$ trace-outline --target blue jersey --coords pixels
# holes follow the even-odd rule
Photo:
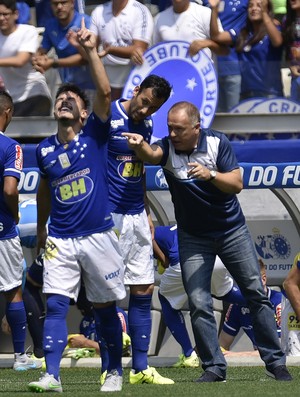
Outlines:
[[[228,308],[223,326],[223,331],[230,335],[235,336],[238,334],[240,329],[243,329],[252,342],[255,349],[256,348],[256,344],[254,336],[252,321],[249,308],[248,307],[232,304]],[[281,334],[280,322],[281,312],[281,300],[282,296],[281,292],[276,291],[269,288],[268,287],[267,292],[268,297],[272,304],[274,310],[275,320],[276,320],[278,337],[280,338]]]
[[[225,193],[220,190],[208,181],[204,181],[188,178],[187,174],[189,169],[188,163],[192,162],[196,162],[206,167],[210,170],[215,170],[221,172],[229,172],[239,167],[235,154],[226,136],[219,132],[209,129],[201,129],[198,144],[193,153],[189,155],[176,151],[168,137],[156,142],[163,150],[163,157],[161,162],[175,208],[175,215],[178,227],[182,229],[187,233],[200,237],[211,237],[215,239],[231,233],[238,229],[245,224],[245,219],[236,195]]]
[[[177,224],[172,226],[159,226],[155,227],[155,231],[154,238],[159,247],[167,258],[169,259],[169,265],[172,266],[179,264],[178,240],[177,235]]]
[[[246,25],[247,15],[248,0],[231,1],[227,0],[221,0],[219,7],[219,17],[221,21],[224,31],[228,31],[233,39],[238,35],[241,29]],[[218,56],[218,75],[222,76],[240,74],[239,64],[236,52],[234,48],[231,48],[229,55],[225,56]]]
[[[37,160],[42,177],[48,179],[51,195],[51,211],[48,235],[60,238],[73,238],[102,232],[110,229],[114,224],[109,210],[108,193],[107,158],[107,148],[110,124],[110,118],[106,123],[102,123],[96,115],[92,113],[83,129],[68,145],[60,144],[56,135],[47,138],[40,143],[37,148]]]
[[[84,17],[86,27],[90,27],[91,17],[85,14],[80,14],[76,11],[75,11],[73,20],[68,25],[64,27],[61,26],[57,18],[51,18],[46,24],[41,45],[41,47],[48,51],[54,46],[58,58],[65,58],[78,53],[77,49],[67,41],[66,35],[69,29],[78,30],[81,26],[82,17]],[[88,65],[81,65],[83,66],[63,67],[58,69],[62,80],[65,83],[74,83],[82,89],[95,89]]]
[[[13,216],[4,199],[4,177],[15,177],[19,182],[23,165],[23,155],[21,147],[17,142],[9,137],[5,136],[1,131],[0,133],[0,187],[1,185],[0,194],[0,240],[9,239],[17,236],[16,224]]]
[[[18,12],[18,18],[16,22],[18,24],[29,24],[30,22],[31,17],[31,13],[29,5],[23,1],[21,1],[16,3],[17,8]]]
[[[278,47],[273,46],[268,35],[266,35],[259,42],[253,45],[245,45],[243,52],[239,53],[238,54],[242,79],[241,90],[241,94],[253,91],[256,92],[262,92],[266,96],[270,95],[282,97],[283,95],[283,90],[281,74],[282,46]],[[280,26],[276,28],[280,31]]]
[[[129,149],[127,143],[127,139],[121,135],[124,132],[135,132],[141,134],[148,143],[150,142],[153,130],[152,125],[152,118],[148,117],[138,123],[134,123],[132,119],[126,113],[122,105],[122,100],[118,100],[112,103],[112,111],[110,135],[108,149],[108,168],[111,212],[125,214],[137,214],[143,212],[144,206],[143,172],[144,172],[143,162],[138,159],[134,151]]]

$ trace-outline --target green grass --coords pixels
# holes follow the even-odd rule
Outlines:
[[[124,369],[124,383],[122,392],[118,393],[100,393],[99,376],[99,370],[95,368],[81,368],[65,368],[61,370],[61,375],[64,392],[62,396],[79,397],[95,397],[101,395],[105,395],[131,397],[174,397],[178,396],[199,397],[270,397],[278,397],[282,396],[287,397],[299,396],[300,392],[300,367],[292,367],[289,368],[294,378],[293,382],[277,382],[271,379],[266,376],[263,367],[228,367],[227,378],[227,383],[199,384],[193,382],[202,373],[201,369],[185,369],[159,368],[161,375],[167,376],[175,380],[176,384],[167,386],[159,385],[130,385],[128,382],[128,375],[129,369]],[[0,396],[10,397],[29,396],[34,394],[27,391],[27,385],[30,381],[37,380],[39,376],[39,371],[29,371],[22,373],[15,372],[11,369],[0,369]]]

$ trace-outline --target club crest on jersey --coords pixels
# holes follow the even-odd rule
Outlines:
[[[70,159],[69,161],[68,155],[67,153],[63,153],[58,156],[60,164],[63,169],[70,167],[71,163],[70,165]]]
[[[148,49],[144,54],[144,62],[142,66],[137,66],[131,71],[123,91],[123,98],[132,98],[134,88],[139,85],[148,75],[153,74],[166,78],[172,86],[172,91],[171,96],[168,100],[153,116],[153,138],[159,138],[168,135],[167,126],[167,113],[170,107],[175,103],[181,101],[187,101],[191,102],[198,107],[201,115],[201,124],[203,128],[208,128],[212,123],[216,110],[218,94],[218,87],[217,76],[212,62],[208,55],[201,50],[193,57],[189,56],[188,51],[190,44],[184,41],[172,41],[159,43]]]

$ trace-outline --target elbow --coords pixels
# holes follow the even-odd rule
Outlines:
[[[234,185],[233,192],[231,193],[238,194],[243,190],[243,184],[242,182],[237,185],[235,187]]]
[[[284,289],[284,290],[287,294],[288,296],[291,287],[291,283],[289,279],[285,279],[287,280],[284,280],[282,285]]]

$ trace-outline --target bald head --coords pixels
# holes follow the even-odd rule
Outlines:
[[[200,123],[200,114],[198,108],[193,104],[189,102],[185,101],[181,101],[176,103],[170,108],[168,113],[175,112],[179,110],[184,110],[188,117],[191,123],[194,124]]]

